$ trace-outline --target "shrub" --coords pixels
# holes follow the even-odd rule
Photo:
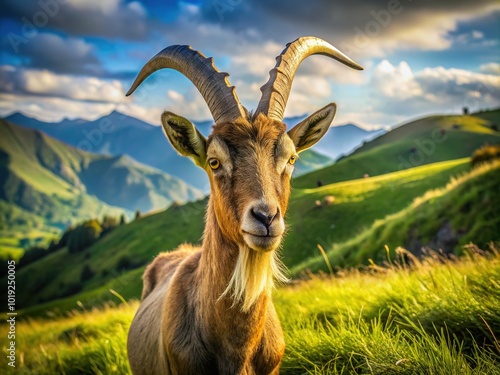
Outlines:
[[[489,161],[500,158],[500,145],[486,145],[475,151],[472,156],[471,165],[476,166],[477,164]]]
[[[130,268],[132,263],[129,257],[125,255],[122,255],[118,260],[116,266],[116,270],[119,271],[125,270]]]
[[[134,269],[142,265],[142,263],[141,262],[133,261],[130,257],[126,255],[122,255],[118,260],[116,264],[115,269],[118,271],[129,270]]]

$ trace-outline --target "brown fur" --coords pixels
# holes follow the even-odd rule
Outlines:
[[[221,156],[229,172],[219,171],[213,172],[205,165],[211,184],[211,193],[207,209],[205,230],[201,249],[183,245],[174,252],[160,254],[143,274],[144,286],[141,305],[129,331],[128,352],[132,370],[135,375],[178,374],[184,375],[243,374],[278,374],[284,350],[283,333],[272,302],[271,291],[274,277],[281,278],[274,249],[262,251],[252,250],[245,240],[240,226],[252,202],[264,201],[282,217],[286,212],[290,190],[290,175],[287,160],[295,150],[290,140],[282,141],[287,136],[283,124],[259,115],[255,121],[241,119],[235,124],[217,124],[207,142],[208,158],[211,152],[229,153]],[[218,148],[211,142],[218,142],[225,146]],[[283,171],[279,170],[278,165],[283,165]]]

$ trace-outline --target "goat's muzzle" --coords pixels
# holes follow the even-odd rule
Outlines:
[[[241,227],[241,231],[245,242],[253,250],[266,252],[274,250],[278,247],[282,239],[285,227],[283,217],[278,206],[259,201],[250,204],[244,214]]]

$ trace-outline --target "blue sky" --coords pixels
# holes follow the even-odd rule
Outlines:
[[[1,37],[0,68],[0,116],[18,111],[43,120],[58,121],[65,117],[95,119],[115,109],[158,125],[161,111],[167,109],[194,120],[209,120],[210,114],[200,95],[186,78],[174,71],[157,72],[130,99],[123,96],[143,64],[163,48],[172,44],[187,44],[213,58],[217,67],[230,73],[230,80],[247,109],[255,109],[260,97],[260,88],[267,80],[275,58],[287,43],[303,35],[315,35],[327,40],[365,67],[364,72],[357,72],[325,57],[313,55],[302,64],[295,79],[286,112],[288,117],[312,112],[334,100],[339,106],[334,125],[353,122],[367,128],[392,126],[412,118],[435,113],[458,113],[464,105],[474,109],[500,107],[500,2],[491,0],[419,0],[355,0],[349,1],[313,0],[297,3],[281,0],[139,1],[113,0],[40,0],[30,1],[4,0],[0,17]]]

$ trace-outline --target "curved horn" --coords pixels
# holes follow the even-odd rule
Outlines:
[[[126,95],[127,96],[131,95],[140,84],[148,77],[157,70],[165,68],[169,68],[177,70],[189,79],[194,84],[201,94],[207,104],[215,122],[228,122],[240,117],[246,117],[247,112],[238,99],[234,86],[231,86],[227,78],[230,74],[218,71],[213,62],[213,58],[207,58],[199,52],[194,50],[189,46],[183,45],[174,45],[166,48],[153,57],[141,70]]]
[[[262,95],[255,114],[262,113],[275,120],[283,121],[285,108],[290,92],[291,87],[296,71],[303,60],[309,56],[316,54],[324,55],[332,58],[354,69],[363,70],[363,67],[355,62],[324,40],[316,37],[306,36],[297,39],[287,45],[280,55],[275,58],[277,62],[275,66],[270,72],[270,77],[267,83],[261,87]]]

